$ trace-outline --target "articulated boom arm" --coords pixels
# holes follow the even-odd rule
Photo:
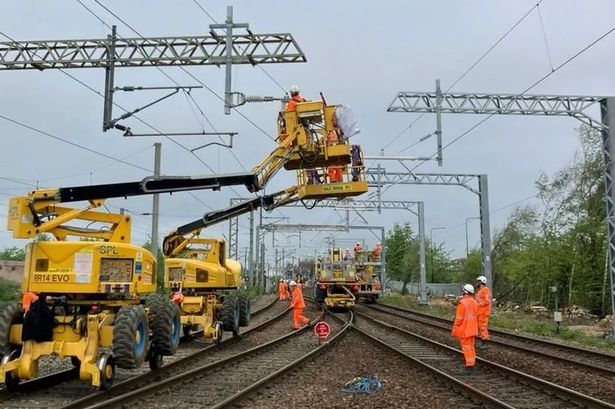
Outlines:
[[[163,241],[163,253],[168,257],[174,257],[186,249],[192,241],[196,240],[202,229],[244,214],[262,207],[268,211],[270,211],[278,207],[300,200],[297,194],[298,190],[295,186],[272,194],[257,197],[242,203],[220,210],[206,213],[202,218],[179,227],[174,231],[168,234]]]
[[[245,185],[249,190],[256,189],[256,177],[251,173],[214,176],[192,177],[175,176],[149,177],[137,182],[107,184],[36,190],[31,192],[26,196],[11,198],[9,204],[8,228],[16,238],[31,238],[40,233],[51,233],[59,240],[65,240],[68,235],[115,242],[130,242],[130,217],[125,215],[92,211],[104,205],[106,199],[111,198],[145,195],[160,193],[170,193],[191,190],[208,189],[219,190],[222,186],[237,185]],[[107,226],[103,229],[93,229],[65,225],[72,220],[80,220],[92,223],[97,222]],[[57,204],[76,201],[89,201],[83,208],[72,208],[60,206]]]

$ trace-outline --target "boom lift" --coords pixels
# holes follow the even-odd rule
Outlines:
[[[149,251],[131,244],[131,217],[127,214],[116,214],[96,211],[109,198],[198,189],[217,189],[226,185],[243,184],[251,188],[256,185],[253,174],[199,177],[171,177],[149,178],[136,182],[37,190],[22,197],[11,198],[9,204],[8,228],[16,238],[31,239],[44,232],[55,236],[55,241],[35,241],[27,245],[23,290],[38,293],[40,301],[32,306],[33,312],[24,318],[19,305],[8,305],[0,310],[0,352],[4,354],[0,366],[0,379],[9,389],[15,389],[21,379],[31,379],[37,376],[39,359],[43,356],[56,355],[62,358],[69,357],[79,369],[80,378],[97,387],[108,388],[112,383],[116,366],[123,368],[136,368],[148,359],[151,369],[161,367],[163,355],[174,354],[179,342],[180,328],[178,307],[156,294],[156,261]],[[83,208],[69,208],[60,204],[73,201],[88,201]],[[144,309],[139,297],[147,294]],[[80,241],[68,241],[68,237],[76,237]],[[81,225],[68,225],[79,220]],[[103,225],[93,229],[93,224]]]
[[[240,326],[246,326],[249,322],[249,300],[241,295],[236,297],[231,293],[242,285],[238,262],[225,258],[225,241],[216,239],[204,239],[199,237],[202,229],[248,212],[262,207],[268,211],[296,201],[321,198],[324,193],[316,193],[311,196],[304,191],[298,185],[273,194],[267,195],[218,211],[208,212],[203,218],[187,224],[168,234],[163,241],[163,251],[165,255],[165,288],[171,288],[174,293],[174,300],[180,305],[181,319],[185,334],[192,330],[203,329],[204,336],[219,341],[223,331],[230,331],[236,334]],[[335,197],[344,197],[360,194],[349,189],[340,193],[333,191],[326,194]]]
[[[21,380],[37,377],[39,357],[53,355],[70,358],[79,369],[80,378],[97,387],[108,388],[112,384],[116,365],[121,368],[138,368],[147,358],[153,370],[162,364],[162,356],[175,353],[179,339],[179,314],[175,306],[156,295],[156,261],[150,252],[130,243],[131,216],[95,211],[109,198],[204,189],[218,190],[223,186],[244,184],[252,193],[260,190],[281,167],[298,170],[298,186],[255,201],[252,206],[279,206],[289,201],[351,196],[367,191],[360,148],[342,139],[344,131],[336,123],[336,107],[317,102],[298,103],[296,111],[280,112],[278,123],[278,146],[252,173],[199,177],[152,177],[136,182],[37,190],[23,197],[11,198],[9,208],[8,227],[16,238],[30,239],[41,233],[51,233],[57,240],[28,243],[23,290],[38,293],[41,301],[34,305],[45,316],[52,306],[52,322],[48,333],[30,334],[27,315],[25,325],[21,309],[15,304],[0,310],[0,352],[5,354],[0,364],[0,381],[13,390]],[[247,300],[229,296],[229,290],[240,287],[240,268],[237,262],[225,259],[225,245],[222,240],[198,239],[198,233],[205,225],[196,228],[194,223],[179,229],[163,245],[168,258],[164,281],[170,286],[179,284],[191,296],[182,302],[182,323],[203,326],[207,335],[219,340],[222,328],[237,333],[238,324],[246,325],[249,315]],[[331,165],[347,174],[328,182],[320,179]],[[83,208],[69,208],[58,204],[72,201],[88,201]],[[223,220],[223,213],[209,214],[210,222]],[[67,225],[75,219],[89,224],[85,227]],[[188,321],[185,316],[197,314],[206,319]],[[149,294],[143,309],[138,296]],[[212,291],[226,290],[226,294],[212,295]],[[93,223],[103,224],[104,228],[90,228]],[[198,270],[197,260],[207,267]],[[246,207],[227,211],[245,212]],[[77,237],[81,241],[68,241],[68,237]]]

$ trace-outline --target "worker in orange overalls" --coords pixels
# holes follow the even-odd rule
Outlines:
[[[484,346],[489,339],[488,324],[491,308],[491,292],[487,285],[487,280],[485,276],[479,276],[476,280],[476,284],[478,289],[476,295],[476,299],[478,306],[478,312],[477,316],[478,320],[478,327],[480,339],[480,345]]]
[[[477,315],[478,305],[474,297],[474,287],[470,284],[463,285],[463,296],[459,301],[457,307],[451,335],[454,337],[459,338],[462,351],[464,355],[465,363],[465,367],[462,374],[469,375],[473,373],[476,359],[476,355],[474,346],[475,338],[478,334],[478,326]]]
[[[327,170],[328,177],[329,179],[329,183],[339,183],[343,182],[343,166],[329,166]],[[327,146],[337,145],[339,143],[339,139],[338,134],[336,130],[332,130],[327,133]]]
[[[378,242],[374,247],[372,251],[372,254],[375,259],[380,259],[380,258],[382,251],[382,246],[380,242]]]
[[[305,305],[301,289],[294,280],[291,280],[289,284],[291,291],[291,298],[290,307],[293,311],[293,316],[292,329],[295,330],[299,329],[303,325],[309,324],[309,319],[301,314],[305,308]]]
[[[30,291],[26,291],[23,295],[22,300],[22,307],[24,310],[24,315],[29,311],[32,302],[37,301],[39,297],[36,293]]]
[[[362,247],[360,243],[361,242],[357,242],[354,247],[354,250],[355,254],[362,251]]]
[[[299,94],[300,92],[299,87],[295,85],[293,85],[290,89],[290,95],[291,95],[290,99],[287,104],[286,109],[288,111],[292,111],[296,110],[297,103],[306,102],[305,98],[304,98]]]
[[[285,282],[282,278],[279,283],[278,290],[279,296],[279,300],[284,301],[284,300],[288,300],[288,296],[289,296],[286,283]]]

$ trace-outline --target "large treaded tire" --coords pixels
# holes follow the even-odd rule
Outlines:
[[[237,336],[239,329],[239,305],[238,301],[236,297],[232,295],[228,295],[224,297],[223,303],[218,312],[218,320],[222,322],[222,326],[224,331],[234,332],[232,333]]]
[[[146,298],[146,304],[151,314],[152,343],[154,350],[157,355],[174,355],[179,345],[181,334],[180,312],[178,306],[171,301],[164,300],[159,294],[152,294]]]
[[[249,324],[251,313],[251,309],[250,300],[248,296],[244,294],[238,295],[239,311],[240,309],[239,316],[239,325],[242,327],[248,326]]]
[[[144,308],[139,305],[129,305],[121,308],[115,318],[113,333],[113,352],[115,360],[115,364],[120,368],[127,369],[132,369],[140,367],[147,356],[149,340],[149,332],[147,316]]]
[[[23,309],[17,304],[8,303],[0,305],[0,356],[7,354],[14,349],[9,342],[9,338],[11,325],[20,321],[23,317]]]

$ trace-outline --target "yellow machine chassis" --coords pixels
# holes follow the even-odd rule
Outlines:
[[[219,326],[214,319],[216,310],[219,306],[216,295],[209,295],[207,296],[185,296],[180,306],[180,319],[182,326],[190,325],[192,328],[199,327],[203,328],[203,335],[205,338],[212,339],[217,342],[221,340],[222,333]]]
[[[79,376],[82,381],[90,381],[93,386],[97,387],[101,386],[100,371],[97,364],[101,348],[111,348],[113,340],[113,326],[114,314],[104,311],[98,314],[87,315],[86,319],[79,319],[86,322],[86,335],[82,336],[78,329],[83,323],[78,323],[73,327],[73,317],[66,316],[54,317],[59,324],[54,328],[53,341],[43,342],[27,341],[21,342],[22,324],[11,325],[10,336],[10,343],[15,345],[22,344],[22,351],[20,357],[4,364],[0,370],[0,382],[5,383],[6,373],[12,373],[22,380],[34,379],[38,372],[38,359],[44,356],[56,356],[60,358],[75,357],[80,360]]]

